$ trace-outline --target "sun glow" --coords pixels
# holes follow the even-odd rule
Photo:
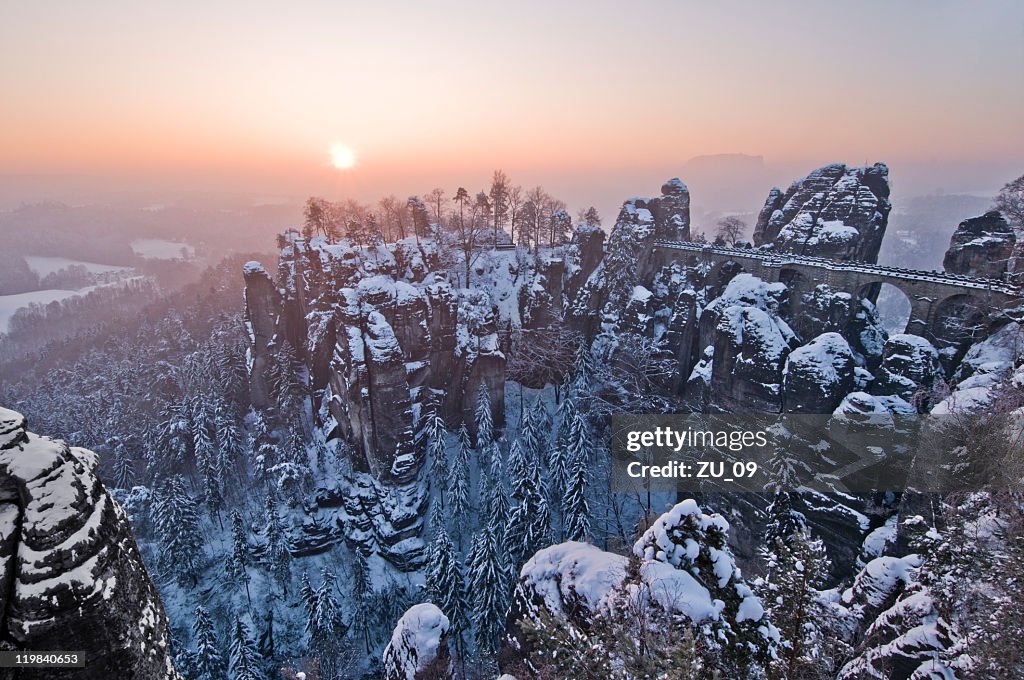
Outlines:
[[[331,146],[330,151],[331,163],[336,169],[343,170],[347,170],[353,168],[356,163],[356,156],[353,149],[340,143],[336,143]]]

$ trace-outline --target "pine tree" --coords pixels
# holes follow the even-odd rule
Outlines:
[[[460,427],[456,452],[450,470],[448,485],[448,491],[450,514],[458,530],[459,542],[461,549],[461,538],[469,510],[470,477],[469,458],[469,435],[464,422]]]
[[[337,597],[336,576],[325,568],[321,572],[321,584],[314,593],[312,610],[308,619],[309,648],[320,660],[323,678],[335,678],[338,658],[341,648],[341,642],[347,630],[342,620],[341,607]]]
[[[779,490],[766,510],[768,517],[764,537],[764,545],[773,546],[777,540],[787,544],[792,537],[797,536],[807,529],[806,516],[793,508],[793,493],[788,491]]]
[[[800,527],[789,537],[778,536],[760,550],[767,567],[767,573],[758,586],[768,617],[780,632],[781,638],[776,659],[771,663],[775,677],[788,678],[825,677],[817,673],[834,657],[832,648],[839,637],[838,632],[829,630],[828,623],[831,617],[820,600],[818,590],[826,581],[831,567],[821,540],[810,537],[808,529]]]
[[[204,491],[205,503],[211,515],[219,516],[220,511],[223,506],[223,474],[221,457],[210,433],[209,415],[205,404],[198,396],[193,403],[192,433],[196,464],[202,478]]]
[[[231,680],[261,680],[265,677],[261,667],[262,662],[255,643],[251,640],[248,628],[239,617],[236,622],[232,638],[230,650],[230,662]]]
[[[161,540],[160,566],[176,576],[179,585],[184,585],[188,582],[195,583],[203,554],[203,540],[199,533],[199,520],[197,507],[195,501],[186,491],[184,479],[180,476],[173,476],[158,494],[154,507],[154,522]]]
[[[266,523],[262,533],[266,547],[264,554],[265,564],[286,595],[291,576],[292,558],[289,548],[285,528],[278,511],[273,497],[268,496],[266,503]]]
[[[368,655],[373,652],[372,625],[373,593],[367,564],[363,555],[356,551],[352,569],[353,582],[352,587],[352,598],[354,610],[352,622],[352,631],[355,637],[362,639],[365,651]]]
[[[114,485],[116,488],[127,489],[131,488],[131,484],[135,474],[135,468],[133,459],[127,447],[122,444],[118,444],[115,451],[114,470]]]
[[[512,497],[516,504],[511,512],[506,536],[513,575],[521,564],[538,550],[550,544],[550,513],[543,489],[539,465],[536,460],[528,460],[518,440],[511,445],[509,465],[512,489]]]
[[[492,410],[489,393],[486,384],[481,383],[478,392],[477,401],[475,409],[476,439],[478,449],[483,450],[484,446],[494,440],[494,428]]]
[[[588,463],[584,451],[573,451],[569,474],[566,485],[562,508],[563,530],[566,540],[581,541],[588,540],[590,532],[590,513],[589,506],[586,496],[588,485]]]
[[[494,654],[499,643],[499,638],[504,626],[504,620],[507,609],[507,595],[505,591],[507,581],[503,562],[498,544],[498,530],[489,522],[477,535],[473,542],[469,559],[469,574],[473,608],[472,617],[475,627],[475,637],[478,649],[485,654]]]
[[[252,556],[242,516],[236,511],[232,511],[231,518],[232,550],[226,561],[226,571],[229,577],[237,582],[244,584],[247,600],[251,610],[252,606],[249,584],[251,579],[248,573],[248,568],[252,562]]]
[[[547,466],[549,474],[549,493],[553,499],[560,499],[564,496],[567,479],[577,451],[587,446],[585,423],[577,408],[576,398],[571,389],[567,387],[557,413],[559,424],[555,445],[551,448]]]
[[[221,654],[221,645],[208,612],[204,607],[198,606],[195,610],[195,619],[193,623],[193,634],[196,644],[194,655],[195,663],[198,674],[195,680],[219,680],[224,677],[225,668],[224,660]]]
[[[572,375],[573,390],[579,395],[586,395],[591,393],[595,371],[594,361],[587,342],[583,340],[577,350]]]
[[[235,423],[234,417],[222,400],[216,408],[214,421],[217,445],[221,458],[221,467],[225,472],[234,468],[242,454],[244,449],[241,433]]]
[[[444,491],[449,477],[449,470],[446,447],[444,419],[440,414],[437,402],[433,400],[431,409],[428,413],[425,429],[427,451],[430,461],[430,477],[435,488],[440,487],[439,499],[443,508],[445,497]]]
[[[455,552],[454,545],[444,528],[435,526],[438,532],[431,547],[426,576],[426,594],[430,602],[439,607],[449,619],[451,627],[450,631],[457,645],[461,646],[461,637],[468,627],[466,608],[465,579],[461,565]]]

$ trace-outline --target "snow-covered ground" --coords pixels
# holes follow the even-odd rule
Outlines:
[[[43,305],[77,295],[84,294],[89,289],[84,289],[80,291],[70,290],[43,290],[11,295],[0,296],[0,333],[6,332],[9,321],[17,310],[35,303]]]
[[[23,257],[29,268],[39,276],[43,277],[74,265],[84,266],[89,274],[100,274],[108,272],[128,271],[130,267],[89,262],[62,257],[55,257],[28,255]]]
[[[162,259],[166,260],[183,259],[191,259],[195,254],[195,247],[183,242],[177,242],[164,239],[138,239],[131,242],[132,249],[135,254],[147,259]]]
[[[0,296],[0,333],[5,333],[11,318],[18,309],[35,304],[45,305],[53,302],[80,295],[85,295],[98,288],[113,285],[120,285],[143,278],[138,275],[126,278],[121,278],[116,282],[85,287],[77,290],[62,290],[58,289],[42,290],[12,295]]]

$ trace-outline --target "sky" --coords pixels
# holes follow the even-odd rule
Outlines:
[[[1024,171],[1024,7],[1020,0],[861,2],[556,2],[350,2],[346,0],[167,2],[53,0],[45,3],[7,3],[0,29],[0,176],[29,193],[44,185],[47,191],[225,191],[261,197],[327,196],[360,198],[424,192],[435,186],[482,188],[496,167],[525,185],[543,184],[573,205],[618,201],[630,195],[655,193],[662,180],[694,170],[692,158],[737,153],[761,157],[765,185],[788,182],[827,162],[889,162],[895,187],[906,191],[990,191]],[[355,152],[355,167],[341,171],[331,165],[330,149],[339,143]],[[731,166],[725,158],[715,172],[719,185]],[[708,181],[708,197],[722,188]]]

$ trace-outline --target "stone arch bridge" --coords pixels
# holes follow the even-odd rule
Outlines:
[[[782,281],[790,288],[792,303],[798,305],[802,295],[822,284],[875,302],[882,283],[891,284],[902,292],[912,304],[906,332],[948,345],[967,339],[989,318],[989,312],[1022,304],[1022,288],[1001,280],[977,278],[949,273],[914,270],[862,262],[847,262],[821,258],[756,250],[713,246],[703,243],[657,240],[652,245],[652,251],[643,266],[643,274],[648,275],[673,262],[694,266],[702,264],[711,267],[711,279],[729,277],[742,270],[770,282]]]

